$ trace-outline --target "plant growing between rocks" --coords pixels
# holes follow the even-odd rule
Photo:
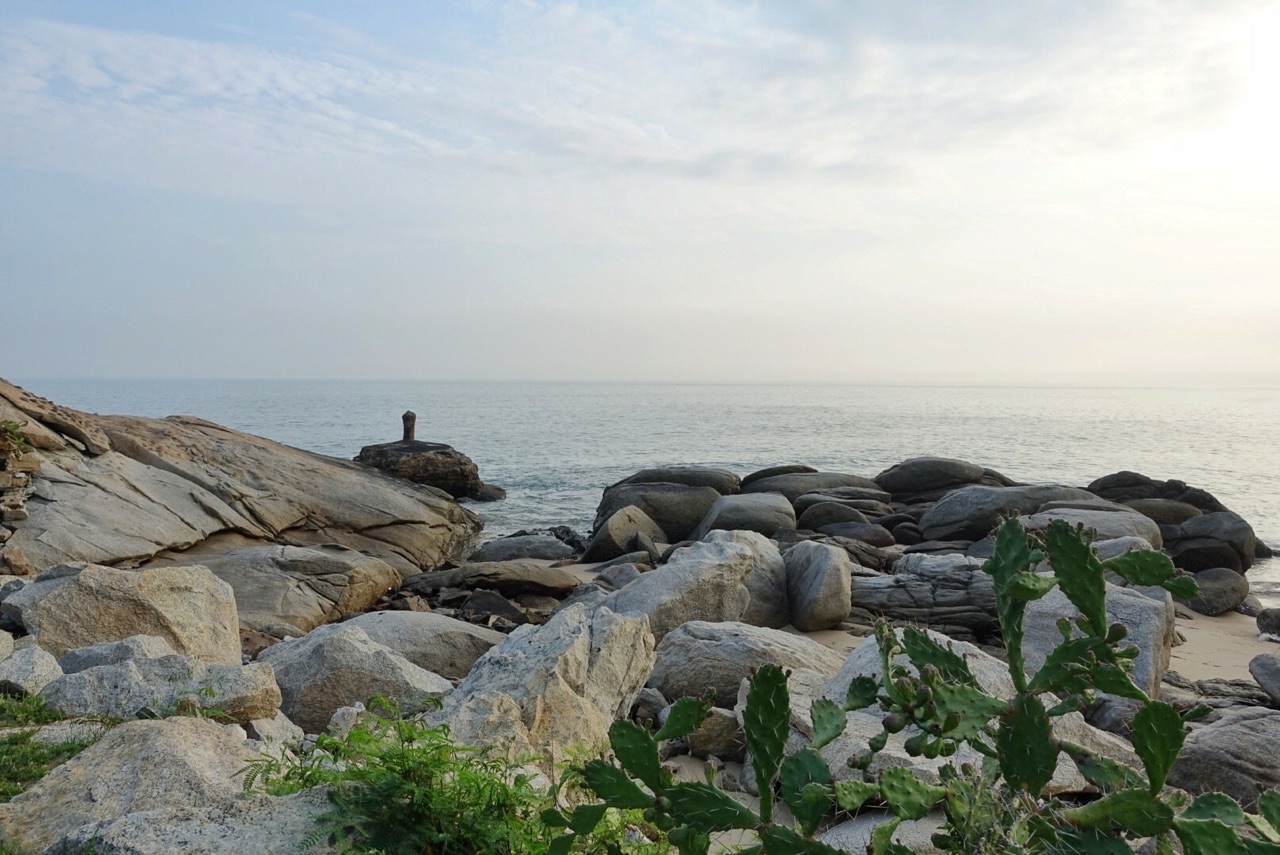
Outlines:
[[[1202,706],[1183,711],[1148,696],[1129,676],[1138,649],[1123,645],[1126,627],[1107,623],[1104,574],[1112,571],[1135,585],[1160,586],[1182,598],[1195,595],[1194,582],[1178,574],[1167,556],[1153,551],[1131,552],[1103,562],[1091,550],[1092,533],[1057,521],[1041,533],[1029,533],[1014,519],[998,528],[995,553],[982,569],[993,577],[998,614],[1015,694],[998,698],[982,689],[965,659],[914,627],[897,632],[883,620],[875,629],[882,660],[882,679],[853,679],[842,705],[823,698],[812,703],[813,747],[783,755],[792,717],[785,673],[775,666],[762,666],[750,680],[743,728],[761,798],[758,814],[722,791],[713,783],[677,783],[659,761],[658,741],[683,737],[698,728],[709,707],[703,700],[681,699],[656,735],[627,720],[614,723],[609,734],[615,760],[586,762],[581,776],[601,801],[579,806],[568,815],[547,811],[544,821],[563,830],[549,851],[570,853],[578,837],[590,833],[607,808],[641,809],[684,855],[707,854],[714,833],[736,829],[755,831],[759,842],[740,851],[768,855],[831,855],[839,851],[815,839],[815,833],[833,810],[853,812],[868,804],[885,804],[894,818],[875,829],[870,850],[877,855],[900,855],[911,851],[891,838],[900,824],[940,810],[945,822],[932,841],[941,850],[969,853],[1130,853],[1130,842],[1153,837],[1157,853],[1172,853],[1174,837],[1187,855],[1280,855],[1280,792],[1268,791],[1259,798],[1257,814],[1246,814],[1233,799],[1216,792],[1194,798],[1164,789],[1165,781],[1184,743],[1185,725],[1208,712]],[[1132,725],[1132,742],[1143,771],[1098,756],[1054,735],[1053,719],[1087,708],[1100,691],[1135,700],[1141,705]],[[1063,639],[1033,676],[1026,675],[1022,643],[1025,608],[1058,586],[1081,614],[1058,624]],[[877,706],[884,712],[883,729],[850,764],[862,779],[836,782],[819,750],[844,732],[847,712]],[[980,754],[982,763],[942,766],[939,786],[926,782],[912,769],[897,766],[872,775],[868,770],[892,734],[907,733],[906,753],[929,759],[954,756],[962,745]],[[1064,753],[1100,795],[1093,801],[1073,805],[1044,794]],[[772,811],[779,797],[795,818],[794,825],[776,822]],[[1051,572],[1034,572],[1047,557]]]

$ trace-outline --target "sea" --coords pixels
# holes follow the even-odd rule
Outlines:
[[[150,416],[193,415],[320,454],[351,459],[364,445],[400,439],[402,412],[417,413],[417,439],[450,444],[475,460],[483,480],[507,490],[505,501],[471,505],[484,519],[488,536],[562,524],[587,533],[604,487],[642,468],[675,463],[719,467],[744,474],[773,465],[795,463],[871,477],[905,458],[926,455],[960,458],[987,466],[1021,482],[1083,486],[1107,473],[1129,470],[1206,489],[1251,523],[1261,540],[1280,548],[1280,389],[1047,388],[749,384],[469,382],[351,380],[16,379],[26,389],[69,407],[92,412]],[[1248,574],[1254,591],[1268,605],[1280,605],[1279,559],[1259,563]]]

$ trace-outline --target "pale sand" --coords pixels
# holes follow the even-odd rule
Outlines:
[[[1259,654],[1266,653],[1280,656],[1280,644],[1260,639],[1255,618],[1232,612],[1214,617],[1197,615],[1193,618],[1179,616],[1176,627],[1185,639],[1185,643],[1174,647],[1169,668],[1190,680],[1215,678],[1253,680],[1247,668],[1250,660]]]

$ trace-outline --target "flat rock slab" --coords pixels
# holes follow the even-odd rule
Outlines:
[[[564,570],[526,561],[504,561],[469,564],[459,568],[416,575],[405,580],[404,587],[416,593],[425,594],[447,588],[475,589],[480,588],[495,591],[505,596],[515,596],[521,594],[537,594],[559,597],[565,596],[580,584],[581,580]]]
[[[468,557],[468,562],[478,563],[527,559],[556,561],[572,557],[575,551],[573,547],[553,535],[533,534],[500,538],[487,542]]]

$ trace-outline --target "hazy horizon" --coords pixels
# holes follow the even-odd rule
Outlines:
[[[336,2],[82,3],[12,0],[0,10],[0,306],[5,320],[0,375],[13,379],[396,379],[450,382],[574,382],[1076,388],[1280,388],[1280,0],[1151,3],[1146,0],[1052,0],[1039,4],[806,0],[697,3],[387,2],[368,9]]]

